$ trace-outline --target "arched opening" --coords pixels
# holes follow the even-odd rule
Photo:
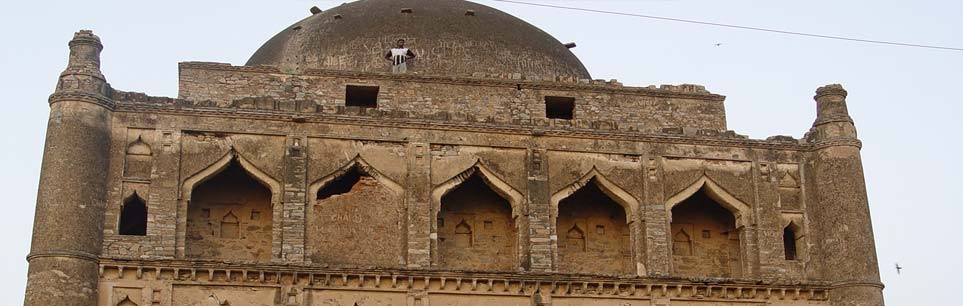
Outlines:
[[[796,260],[800,259],[798,254],[800,237],[800,231],[798,226],[794,223],[790,221],[790,224],[785,227],[783,231],[783,242],[785,257],[786,260]]]
[[[318,190],[316,197],[317,200],[323,200],[332,197],[332,196],[345,194],[351,192],[354,187],[355,188],[364,176],[366,183],[376,183],[372,177],[362,174],[359,170],[357,166],[352,166],[347,172],[328,183],[322,188]]]
[[[606,194],[600,187],[597,178],[592,178],[586,184],[570,195],[559,202],[556,229],[563,233],[558,244],[559,263],[558,268],[560,272],[581,273],[632,274],[635,270],[632,261],[632,245],[630,235],[630,229],[625,208]]]
[[[309,189],[316,197],[308,208],[306,240],[306,250],[308,258],[314,263],[341,265],[362,265],[386,267],[396,267],[403,264],[402,244],[404,232],[402,227],[403,193],[400,186],[386,178],[358,157],[351,163],[313,183]]]
[[[515,265],[517,238],[517,229],[511,203],[490,187],[482,177],[479,171],[475,171],[470,177],[441,197],[437,222],[439,265],[447,268],[458,269],[496,271],[512,271]]]
[[[147,221],[148,213],[145,201],[136,193],[136,192],[126,199],[121,208],[120,218],[118,228],[118,233],[122,235],[145,236],[147,231]]]
[[[271,259],[273,218],[272,207],[272,191],[256,179],[244,169],[236,158],[230,161],[223,170],[197,185],[192,190],[187,212],[186,244],[185,255],[190,258],[237,260],[248,261],[267,261]]]
[[[671,213],[671,228],[673,235],[673,264],[675,274],[682,276],[701,277],[741,277],[741,255],[740,232],[736,225],[736,216],[709,196],[705,186],[689,197],[673,207]]]

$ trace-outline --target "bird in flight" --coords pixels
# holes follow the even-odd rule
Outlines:
[[[897,272],[898,276],[899,275],[901,274],[901,270],[904,268],[902,267],[897,263],[895,263],[895,268]]]
[[[718,47],[724,44],[722,43],[716,43],[715,46]]]

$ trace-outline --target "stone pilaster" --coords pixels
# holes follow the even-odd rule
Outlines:
[[[552,271],[553,267],[553,252],[557,238],[553,234],[551,220],[551,206],[550,201],[551,193],[548,182],[548,159],[546,150],[535,148],[528,151],[528,201],[527,217],[529,222],[528,230],[529,248],[528,270],[542,272]]]
[[[668,231],[670,227],[665,205],[665,197],[663,189],[664,177],[661,156],[648,155],[643,157],[643,172],[645,179],[642,207],[645,229],[646,256],[645,260],[648,276],[668,276],[671,272],[671,251],[669,243],[670,235]]]
[[[437,234],[431,227],[432,222],[428,219],[433,215],[431,211],[430,197],[431,191],[429,143],[409,143],[407,155],[408,161],[408,185],[405,194],[407,205],[407,267],[412,268],[427,268],[431,263],[432,256],[431,252],[432,244],[437,244]]]
[[[305,149],[306,139],[300,136],[288,137],[287,142],[288,148],[285,159],[283,190],[283,211],[281,223],[282,231],[281,262],[298,263],[305,261],[305,241],[307,192],[306,177],[307,161]]]

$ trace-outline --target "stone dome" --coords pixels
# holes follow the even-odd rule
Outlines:
[[[590,75],[577,57],[558,40],[536,27],[518,18],[493,8],[463,0],[363,0],[341,5],[312,15],[281,31],[258,49],[245,65],[274,65],[286,70],[326,69],[358,71],[390,71],[390,63],[382,57],[401,38],[407,39],[407,46],[418,55],[408,66],[409,73],[437,75],[469,76],[475,73],[498,74],[515,74],[552,78],[557,76],[589,79]]]

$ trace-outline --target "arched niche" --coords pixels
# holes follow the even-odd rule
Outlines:
[[[677,194],[669,198],[666,203],[671,239],[673,274],[681,276],[696,277],[743,277],[745,253],[743,245],[746,240],[744,228],[747,224],[751,224],[751,207],[733,196],[707,177],[703,176]]]
[[[313,263],[320,263],[332,265],[358,265],[388,267],[397,267],[404,264],[404,237],[405,233],[403,213],[404,209],[404,191],[402,186],[381,173],[358,155],[340,168],[311,183],[308,187],[308,193],[306,221],[306,257]]]
[[[177,255],[181,257],[235,261],[269,261],[279,256],[280,248],[280,229],[278,225],[282,214],[281,195],[281,183],[256,167],[240,153],[232,149],[221,158],[209,166],[185,179],[182,184],[178,210]]]
[[[666,207],[670,221],[672,217],[672,208],[693,196],[698,192],[702,191],[717,203],[721,205],[733,214],[736,220],[736,226],[741,228],[752,223],[752,218],[751,207],[728,192],[707,176],[702,176],[693,183],[681,191],[666,200]]]
[[[455,269],[497,271],[512,271],[520,268],[526,241],[524,234],[527,229],[527,218],[522,218],[525,198],[522,193],[512,187],[479,161],[464,171],[435,187],[432,192],[432,265]]]
[[[152,148],[142,138],[142,136],[138,136],[135,140],[128,145],[125,151],[124,176],[143,179],[149,179],[152,171]]]
[[[644,268],[638,264],[639,201],[628,192],[600,173],[598,169],[594,167],[576,181],[556,192],[551,196],[552,212],[552,222],[555,233],[555,266],[558,271],[568,273],[630,275],[635,274],[644,274]]]
[[[137,236],[146,236],[147,232],[148,209],[146,201],[135,191],[123,201],[120,211],[120,216],[118,222],[118,234],[122,235]]]
[[[799,213],[782,213],[782,243],[783,247],[781,253],[783,258],[788,261],[806,262],[808,256],[807,235],[805,227],[804,218],[803,214]]]

